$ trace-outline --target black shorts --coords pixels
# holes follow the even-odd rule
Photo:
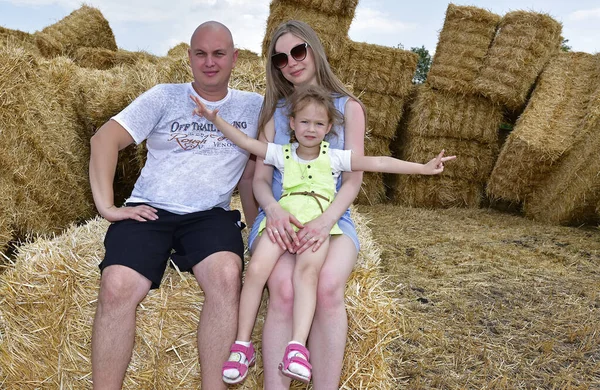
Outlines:
[[[192,267],[207,257],[217,252],[226,251],[239,255],[243,267],[244,247],[241,231],[244,226],[241,220],[241,214],[238,210],[228,211],[221,208],[215,208],[210,210],[180,215],[163,210],[157,209],[158,220],[141,222],[131,219],[115,222],[109,226],[104,242],[106,251],[104,259],[99,266],[101,271],[106,267],[112,265],[123,265],[135,270],[152,282],[151,288],[158,288],[164,274],[169,256],[180,270],[192,272]]]

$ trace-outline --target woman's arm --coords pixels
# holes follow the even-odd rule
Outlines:
[[[197,105],[193,112],[199,116],[204,117],[210,121],[231,141],[241,148],[259,157],[264,159],[266,155],[268,143],[267,142],[249,137],[248,135],[231,125],[218,115],[218,109],[212,110],[208,110],[202,102],[196,96],[190,95],[190,97]]]
[[[257,158],[255,168],[253,183],[254,196],[265,213],[266,217],[266,231],[271,241],[278,244],[284,250],[293,251],[294,245],[298,243],[298,239],[296,233],[292,227],[293,224],[300,228],[304,227],[294,216],[282,208],[273,195],[272,190],[273,166],[264,164],[263,158]],[[259,140],[266,142],[273,142],[275,132],[273,119],[272,117],[259,136]]]
[[[363,171],[355,171],[342,173],[342,185],[331,205],[327,208],[323,214],[306,224],[304,229],[298,232],[298,237],[300,241],[300,246],[297,250],[297,253],[301,253],[312,246],[313,251],[317,250],[329,235],[332,228],[350,206],[358,194],[362,183]],[[345,143],[344,148],[351,150],[357,155],[364,155],[365,115],[361,105],[355,100],[349,99],[345,107],[344,124],[345,122],[344,135]]]

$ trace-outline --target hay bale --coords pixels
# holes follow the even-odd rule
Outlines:
[[[397,128],[403,114],[405,98],[397,96],[368,91],[363,91],[358,97],[365,106],[367,110],[368,118],[368,126],[371,133],[376,136],[390,140],[396,137]]]
[[[0,266],[5,263],[2,254],[7,248],[9,242],[14,238],[13,226],[14,202],[12,197],[13,191],[11,183],[2,175],[0,175]]]
[[[32,34],[18,30],[9,29],[4,27],[0,26],[0,48],[7,45],[18,46],[23,48],[35,55],[40,55],[39,49],[37,48],[34,37]]]
[[[600,147],[600,88],[597,88],[596,92],[591,101],[589,111],[582,123],[582,130],[575,142],[553,169],[548,172],[543,179],[525,200],[524,205],[525,215],[535,220],[556,224],[569,225],[578,225],[582,223],[597,221],[596,208],[600,198],[600,160],[597,155]]]
[[[393,200],[393,204],[411,207],[426,208],[451,208],[455,207],[478,208],[483,200],[483,184],[472,181],[450,177],[443,175],[429,176],[400,175]]]
[[[265,73],[266,66],[264,60],[253,52],[245,51],[243,55],[239,57],[233,70],[229,84],[230,88],[259,93],[264,96],[266,87],[266,78]]]
[[[14,228],[21,238],[28,235],[57,233],[73,222],[93,215],[93,204],[88,180],[89,138],[81,136],[84,131],[84,121],[81,116],[82,99],[75,78],[75,65],[65,57],[49,60],[37,60],[22,48],[0,48],[0,89],[5,95],[0,104],[0,121],[4,127],[0,134],[0,149],[2,153],[0,175],[13,183],[15,205]]]
[[[363,180],[360,191],[355,200],[355,204],[371,205],[383,203],[387,200],[386,195],[386,187],[384,183],[384,174],[376,172],[365,172],[363,175]],[[372,156],[390,156],[391,152],[389,146],[389,140],[385,138],[367,133],[365,140],[364,149],[365,155]]]
[[[355,92],[366,91],[405,98],[410,93],[412,86],[412,79],[415,72],[418,59],[418,55],[410,51],[378,45],[359,42],[348,41],[345,54],[339,64],[334,67],[341,80],[348,84],[352,85]]]
[[[345,48],[349,41],[347,35],[354,15],[334,14],[327,14],[318,9],[306,7],[297,1],[291,0],[272,0],[270,6],[270,12],[262,45],[262,56],[265,57],[274,53],[266,53],[270,44],[271,37],[275,29],[282,23],[291,20],[300,20],[306,23],[312,27],[318,35],[330,62],[342,59],[346,55]]]
[[[498,131],[503,115],[502,108],[485,98],[474,95],[458,95],[439,90],[435,90],[428,86],[422,86],[417,89],[415,97],[411,106],[405,133],[411,136],[440,137],[448,137],[465,140],[475,141],[484,144],[498,144]]]
[[[553,58],[541,74],[528,105],[505,142],[488,184],[487,192],[491,197],[519,202],[524,200],[538,183],[544,180],[560,158],[571,148],[583,130],[582,122],[588,108],[593,91],[600,81],[600,73],[596,70],[600,63],[600,59],[586,53],[573,52],[561,54]]]
[[[167,56],[172,57],[180,58],[181,57],[188,57],[188,51],[190,47],[191,46],[187,43],[183,42],[168,50],[167,55]]]
[[[348,16],[354,18],[355,11],[359,1],[357,0],[293,0],[290,2],[293,2],[308,8],[316,10],[332,15],[339,15]]]
[[[107,21],[98,9],[84,5],[58,22],[45,28],[40,32],[34,34],[37,46],[44,57],[54,57],[62,55],[70,56],[74,54],[77,48],[84,47],[102,48],[114,51],[116,51],[117,47],[114,35]]]
[[[445,165],[443,175],[450,178],[456,178],[481,184],[487,181],[498,156],[498,148],[497,144],[486,144],[475,141],[458,139],[445,137],[411,136],[405,137],[402,157],[403,155],[403,160],[423,163],[427,162],[439,154],[441,150],[445,150],[445,155],[449,156],[456,155],[459,160],[450,162]]]
[[[496,103],[504,105],[515,111],[522,108],[537,77],[550,58],[558,54],[562,40],[561,34],[562,25],[548,15],[539,13],[520,11],[514,11],[506,14],[501,20],[498,31],[489,50],[484,59],[484,64],[476,78],[474,84],[476,90]]]
[[[40,240],[20,247],[13,266],[0,276],[0,296],[4,297],[0,310],[0,370],[5,388],[91,388],[90,340],[99,284],[98,264],[103,256],[104,250],[102,241],[109,222],[96,218],[82,226],[72,227],[62,235],[51,240]],[[192,275],[168,267],[159,290],[152,290],[137,310],[137,329],[133,354],[125,380],[123,389],[148,389],[199,388],[200,377],[195,336],[199,313],[203,303],[203,295]],[[393,389],[393,378],[389,375],[391,354],[387,348],[398,331],[396,325],[398,315],[394,299],[387,296],[379,270],[380,248],[373,242],[370,229],[358,213],[353,213],[362,247],[357,264],[346,287],[346,296],[349,324],[348,342],[342,377],[342,388],[361,389]],[[262,388],[261,358],[259,353],[257,364],[241,388],[246,389]],[[258,351],[266,302],[263,303],[254,336]],[[295,383],[292,389],[306,388]]]
[[[471,6],[460,6],[449,4],[446,13],[445,21],[439,36],[438,42],[427,79],[427,84],[432,87],[461,94],[471,94],[475,92],[473,84],[480,69],[483,65],[483,60],[495,35],[497,26],[501,18],[497,15],[483,9]]]
[[[122,64],[133,65],[141,61],[146,61],[152,63],[157,63],[159,58],[149,53],[142,51],[132,52],[120,49],[116,51],[103,48],[79,47],[75,51],[71,56],[73,61],[81,67],[105,70],[114,67],[115,65]]]

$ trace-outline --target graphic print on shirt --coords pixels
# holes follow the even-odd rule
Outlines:
[[[170,127],[169,142],[175,142],[178,147],[173,152],[180,153],[190,151],[195,154],[210,155],[219,155],[231,153],[233,151],[246,154],[246,152],[233,143],[227,138],[210,122],[205,120],[198,121],[194,121],[190,123],[181,123],[177,121],[172,122]],[[246,121],[233,121],[231,125],[243,131],[247,129],[248,125]]]

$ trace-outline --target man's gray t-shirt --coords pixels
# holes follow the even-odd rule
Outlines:
[[[192,114],[195,106],[189,95],[199,96],[190,83],[184,84],[159,84],[141,95],[122,111],[112,118],[126,129],[137,144],[147,139],[147,160],[135,185],[131,197],[126,201],[144,203],[178,214],[184,214],[219,207],[228,210],[232,194],[242,174],[250,154],[231,142],[209,121]],[[220,116],[251,137],[256,138],[258,117],[263,98],[257,93],[229,89],[226,98],[216,102],[210,102],[200,98],[209,110],[218,108]]]

